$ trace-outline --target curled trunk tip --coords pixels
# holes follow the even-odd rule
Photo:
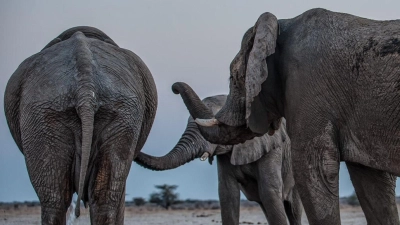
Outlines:
[[[198,118],[202,118],[209,119],[214,117],[214,115],[212,111],[202,102],[198,96],[189,85],[183,82],[177,82],[172,85],[172,91],[176,94],[180,94],[189,112],[194,119]]]
[[[180,88],[184,85],[186,85],[186,83],[182,82],[177,82],[173,84],[172,87],[171,87],[174,94],[180,94],[180,92],[182,88]]]

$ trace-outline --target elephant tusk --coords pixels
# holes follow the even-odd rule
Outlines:
[[[209,156],[210,154],[207,152],[203,153],[203,154],[200,158],[201,161],[205,161]]]
[[[195,121],[198,125],[202,126],[209,127],[216,125],[220,124],[219,123],[219,121],[218,120],[214,118],[210,119],[202,119],[196,118]]]

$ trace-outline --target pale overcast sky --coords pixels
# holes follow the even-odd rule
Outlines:
[[[39,51],[52,39],[68,28],[84,25],[93,26],[103,31],[121,47],[131,50],[140,56],[152,72],[157,86],[159,102],[156,119],[149,137],[142,151],[155,155],[163,155],[173,147],[185,129],[188,113],[180,97],[171,93],[171,85],[177,81],[188,82],[202,98],[213,95],[228,93],[229,64],[240,48],[241,39],[245,31],[254,24],[261,13],[269,11],[279,18],[292,18],[311,8],[321,7],[334,11],[344,12],[373,19],[387,20],[400,18],[400,0],[390,0],[371,1],[363,0],[339,0],[333,1],[311,0],[306,1],[228,0],[208,0],[196,1],[180,0],[104,1],[100,0],[88,1],[76,1],[0,0],[0,145],[0,202],[38,200],[30,182],[23,157],[12,138],[5,120],[3,102],[5,86],[9,78],[23,60]],[[216,166],[196,160],[177,169],[161,172],[147,170],[133,163],[127,182],[127,199],[138,196],[147,198],[157,184],[177,184],[181,199],[218,199]],[[346,196],[354,192],[346,168],[342,162],[340,174],[340,196]]]

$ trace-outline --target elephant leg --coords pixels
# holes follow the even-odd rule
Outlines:
[[[132,162],[137,141],[137,134],[134,134],[131,129],[127,130],[120,130],[116,133],[108,132],[104,132],[101,137],[99,144],[100,146],[93,162],[94,167],[90,175],[89,188],[89,200],[91,220],[91,224],[95,225],[100,224],[108,225],[123,224],[124,218],[125,190],[126,181]],[[113,124],[103,130],[107,131],[116,131],[118,128],[124,126],[119,123],[117,124]]]
[[[221,210],[222,225],[239,225],[240,205],[240,187],[233,173],[234,167],[230,163],[229,158],[223,155],[221,156],[217,156],[218,172],[218,188]]]
[[[266,216],[269,224],[272,225],[280,225],[287,224],[287,222],[283,200],[283,191],[282,168],[282,152],[280,148],[278,148],[271,151],[257,161],[258,165],[258,190],[260,197],[260,199],[264,207]]]
[[[262,202],[257,202],[261,208],[266,218],[267,218],[267,211]]]
[[[299,135],[292,135],[292,157],[294,177],[301,199],[303,205],[309,221],[310,225],[341,225],[340,219],[339,200],[338,194],[339,190],[338,185],[340,161],[339,150],[336,145],[334,128],[330,122],[324,129],[315,131],[307,130],[307,137],[300,137],[305,131],[295,133]],[[308,139],[308,143],[303,141]]]
[[[49,126],[43,122],[30,124],[47,116],[41,115],[37,117],[31,114],[30,121],[25,120],[28,124],[22,124],[22,132],[23,148],[26,164],[30,179],[39,199],[41,206],[41,216],[42,224],[55,225],[64,225],[66,222],[66,213],[72,199],[73,191],[73,185],[71,176],[73,169],[73,162],[75,150],[75,145],[74,136],[71,131],[55,120],[51,122],[53,126]]]
[[[285,200],[284,203],[285,210],[289,221],[290,225],[301,225],[302,213],[302,207],[300,197],[297,191],[296,187],[293,187],[291,194],[290,200]]]
[[[369,225],[376,225],[381,224],[396,225],[400,225],[395,196],[396,177],[386,172],[367,167],[360,164],[346,162],[347,167],[354,187],[361,206],[363,210]]]
[[[117,216],[116,224],[124,224],[124,220],[125,204],[125,197],[126,189],[126,185],[124,185],[123,194],[122,193],[120,202],[124,204],[119,204],[119,208],[117,210],[118,213]]]

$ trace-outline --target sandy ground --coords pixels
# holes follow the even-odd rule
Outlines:
[[[125,224],[148,225],[198,225],[221,224],[220,210],[160,210],[150,211],[134,207],[127,207],[125,213]],[[28,207],[24,206],[17,209],[12,208],[6,209],[1,208],[0,215],[0,224],[20,225],[31,224],[40,224],[40,207]],[[347,207],[341,209],[341,216],[342,224],[349,225],[364,225],[366,222],[364,215],[360,207]],[[268,224],[261,210],[256,207],[241,209],[240,224]],[[82,216],[73,222],[74,225],[83,225],[90,224],[90,222],[87,209],[82,210]],[[302,222],[306,225],[308,223],[305,215],[303,214]]]

